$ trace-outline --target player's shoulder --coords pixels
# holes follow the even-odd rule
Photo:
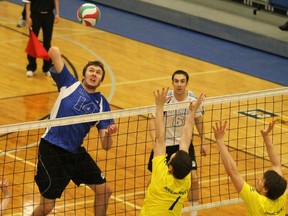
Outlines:
[[[193,101],[197,99],[197,95],[191,91],[188,91],[187,100],[189,101]]]
[[[166,95],[166,96],[170,98],[168,101],[167,100],[165,104],[171,104],[177,102],[177,100],[175,98],[173,90],[169,90]]]
[[[174,96],[173,90],[168,90],[167,95],[167,97]]]

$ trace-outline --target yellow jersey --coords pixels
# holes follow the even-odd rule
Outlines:
[[[286,208],[286,192],[280,197],[276,200],[272,200],[260,194],[252,187],[245,182],[245,183],[239,195],[242,198],[246,205],[246,216],[285,216]]]
[[[190,189],[191,181],[190,175],[188,175],[183,179],[179,180],[174,178],[168,171],[168,167],[166,158],[166,154],[162,156],[158,156],[153,158],[152,162],[153,170],[151,179],[151,183],[149,185],[145,196],[143,208],[141,210],[140,216],[163,216],[161,215],[170,216],[180,216],[184,201],[187,197],[188,193]]]

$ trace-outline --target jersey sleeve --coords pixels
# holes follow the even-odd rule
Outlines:
[[[50,69],[51,75],[55,82],[57,86],[59,92],[63,86],[69,87],[73,84],[78,81],[69,71],[65,64],[61,72],[60,73],[56,73],[55,67],[53,65]]]
[[[242,189],[239,194],[240,198],[242,198],[245,203],[248,204],[247,207],[248,208],[250,207],[248,206],[258,205],[257,202],[259,200],[259,196],[260,196],[258,192],[256,191],[257,190],[245,182]]]

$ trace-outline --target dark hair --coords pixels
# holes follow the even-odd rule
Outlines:
[[[182,179],[186,177],[190,172],[192,168],[192,161],[188,153],[182,150],[178,150],[175,155],[170,162],[169,165],[171,165],[173,169],[173,176],[177,179]]]
[[[99,61],[91,61],[87,63],[84,67],[82,73],[84,77],[88,67],[92,65],[94,66],[98,66],[102,69],[103,73],[101,81],[103,81],[105,77],[105,71],[103,63]]]
[[[186,77],[187,83],[189,80],[189,74],[185,71],[181,70],[177,70],[173,73],[172,77],[172,81],[173,81],[176,74],[184,75]]]
[[[281,195],[283,195],[286,190],[287,185],[287,181],[285,180],[283,176],[279,175],[276,171],[272,170],[269,170],[265,172],[263,177],[264,181],[264,186],[267,190],[268,191],[266,194],[266,195],[269,199],[274,200],[278,199]]]

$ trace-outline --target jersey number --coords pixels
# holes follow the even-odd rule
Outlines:
[[[178,196],[178,197],[170,207],[169,210],[173,210],[173,209],[179,200],[180,198],[180,196]]]
[[[185,116],[181,115],[178,115],[174,117],[172,122],[172,126],[174,127],[183,126],[185,122]]]
[[[97,111],[97,107],[92,102],[87,104],[85,104],[86,99],[84,97],[80,96],[77,102],[74,106],[74,110],[75,109],[80,112],[82,109],[85,113],[86,114],[90,114],[95,112],[96,109]]]

